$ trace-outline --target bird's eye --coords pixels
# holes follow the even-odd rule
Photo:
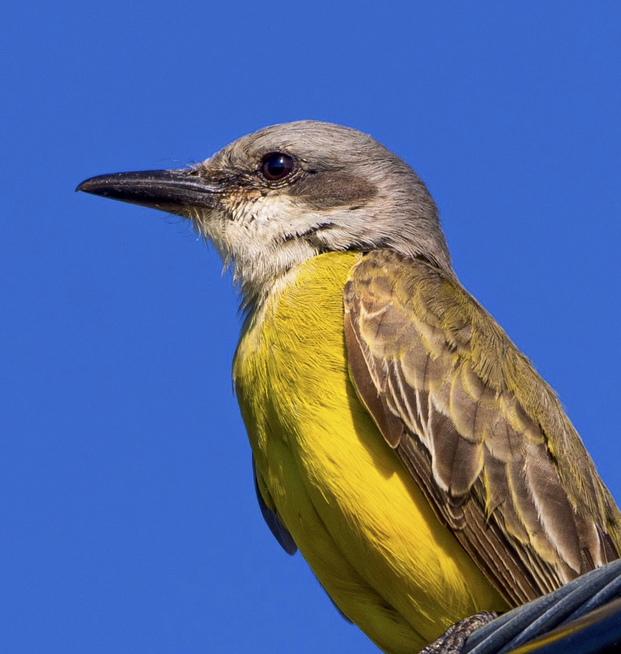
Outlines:
[[[282,180],[293,172],[295,168],[295,163],[292,157],[288,155],[280,153],[271,153],[263,156],[261,167],[261,173],[268,181],[275,181]]]

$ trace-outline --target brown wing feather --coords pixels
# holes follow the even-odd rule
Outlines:
[[[556,397],[494,321],[452,277],[424,261],[413,260],[386,250],[367,254],[353,270],[345,291],[345,336],[351,374],[360,396],[386,439],[427,496],[440,519],[451,528],[460,543],[508,602],[515,606],[554,589],[578,575],[619,556],[621,536],[621,516]]]

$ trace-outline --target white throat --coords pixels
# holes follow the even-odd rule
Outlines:
[[[242,297],[242,306],[247,307],[256,305],[262,302],[276,282],[291,269],[318,254],[317,248],[299,236],[308,229],[310,216],[299,212],[289,198],[278,196],[259,196],[251,200],[237,201],[233,198],[223,207],[213,210],[208,215],[198,214],[191,217],[202,235],[213,244],[226,268],[231,267],[235,284],[239,287]]]

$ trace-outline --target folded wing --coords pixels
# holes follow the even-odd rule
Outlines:
[[[360,396],[386,439],[433,505],[438,516],[454,533],[459,542],[510,604],[517,605],[552,590],[580,574],[617,557],[621,516],[555,395],[500,328],[454,278],[425,261],[411,259],[389,251],[377,251],[366,255],[353,270],[345,291],[345,338],[351,374]]]

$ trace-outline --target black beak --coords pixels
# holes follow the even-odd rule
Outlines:
[[[80,183],[75,190],[144,206],[182,215],[190,207],[211,209],[215,206],[218,195],[224,190],[222,185],[203,178],[196,169],[183,169],[181,170],[160,170],[109,174],[90,178]]]

